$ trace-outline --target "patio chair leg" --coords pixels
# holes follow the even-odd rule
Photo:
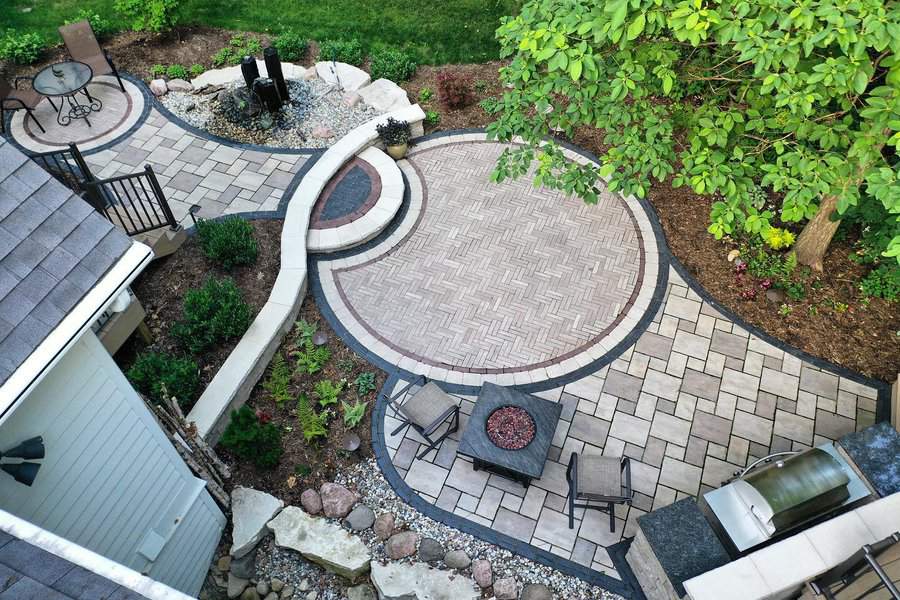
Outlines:
[[[5,110],[0,105],[0,133],[5,133],[6,129],[5,128]]]
[[[615,532],[615,515],[614,504],[611,502],[608,503],[608,508],[610,519],[610,532],[613,533]]]
[[[568,523],[569,529],[574,529],[574,496],[570,487],[569,500]]]
[[[43,126],[34,115],[31,109],[27,109],[26,112],[27,116],[30,116],[32,120],[36,123],[43,133],[47,133],[44,127]]]
[[[53,98],[47,97],[48,102],[50,103],[54,111],[56,111],[58,110],[55,104],[52,99]]]
[[[437,443],[431,443],[427,448],[418,455],[417,456],[417,460],[422,460],[430,451],[438,449],[437,448]]]

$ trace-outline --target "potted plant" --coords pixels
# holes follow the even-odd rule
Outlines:
[[[376,129],[379,137],[384,144],[389,155],[396,160],[402,159],[406,154],[410,137],[410,128],[408,122],[404,121],[399,121],[393,118],[389,118],[385,123],[376,125]]]

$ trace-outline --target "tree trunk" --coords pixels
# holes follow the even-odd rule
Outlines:
[[[830,243],[840,223],[840,220],[831,221],[831,216],[835,211],[838,199],[836,195],[829,195],[824,198],[817,213],[806,225],[797,239],[794,249],[799,264],[806,265],[817,271],[822,271],[824,257]]]

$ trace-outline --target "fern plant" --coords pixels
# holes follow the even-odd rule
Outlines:
[[[362,397],[370,392],[375,390],[375,374],[372,372],[364,372],[357,377],[354,382],[357,388],[358,395]]]
[[[292,354],[297,358],[297,371],[311,375],[321,370],[331,357],[331,352],[326,346],[316,347],[310,341],[302,351],[296,351]]]
[[[353,404],[346,402],[342,402],[343,415],[344,423],[352,429],[356,427],[363,419],[366,413],[367,403],[363,401],[358,401]]]
[[[324,407],[337,403],[339,395],[343,388],[343,382],[339,382],[335,384],[329,379],[323,379],[314,385],[314,392],[321,406]]]
[[[318,437],[325,437],[327,434],[327,428],[328,412],[316,413],[306,394],[301,393],[298,398],[297,409],[297,413],[303,435],[307,443]]]
[[[280,353],[276,353],[271,363],[269,376],[263,385],[264,389],[269,392],[278,406],[280,406],[291,397],[288,387],[289,387],[291,374],[288,364]]]
[[[312,344],[312,339],[317,330],[317,325],[313,323],[310,323],[303,319],[296,322],[295,327],[298,336],[297,347],[306,347]]]

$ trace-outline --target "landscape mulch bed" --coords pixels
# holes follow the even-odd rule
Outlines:
[[[172,325],[182,318],[182,309],[184,297],[188,290],[198,287],[209,277],[231,277],[238,286],[254,317],[266,302],[278,273],[280,262],[280,236],[283,222],[278,220],[251,221],[258,246],[258,257],[255,264],[226,271],[203,254],[196,236],[189,237],[181,248],[171,255],[154,261],[138,278],[131,287],[146,310],[145,322],[150,329],[154,341],[148,346],[139,335],[133,335],[116,355],[117,362],[126,371],[139,352],[150,350],[184,354],[178,343],[170,333]],[[206,387],[238,342],[238,338],[223,343],[194,358],[200,369],[201,389]]]
[[[289,504],[299,505],[301,492],[310,487],[318,489],[322,483],[333,481],[337,473],[346,471],[349,466],[372,456],[371,439],[371,415],[376,396],[385,382],[386,374],[371,365],[348,348],[329,326],[311,297],[306,297],[298,317],[316,325],[318,330],[326,334],[331,357],[322,370],[312,375],[294,374],[290,385],[291,397],[295,399],[302,393],[306,393],[317,412],[321,412],[313,392],[314,385],[325,378],[335,382],[347,379],[338,404],[331,406],[332,412],[327,436],[306,443],[296,413],[296,400],[290,400],[279,406],[263,386],[267,373],[253,390],[247,404],[256,410],[265,412],[282,431],[282,438],[285,452],[276,468],[270,470],[258,468],[231,455],[226,449],[219,446],[216,451],[232,466],[231,486],[241,485],[267,491]],[[340,401],[354,402],[358,399],[354,380],[365,371],[375,373],[375,390],[360,398],[368,403],[364,419],[353,429],[344,425]],[[293,369],[295,362],[290,356],[297,343],[297,329],[286,335],[279,351]],[[351,453],[343,449],[344,435],[353,432],[361,439],[360,447]]]

